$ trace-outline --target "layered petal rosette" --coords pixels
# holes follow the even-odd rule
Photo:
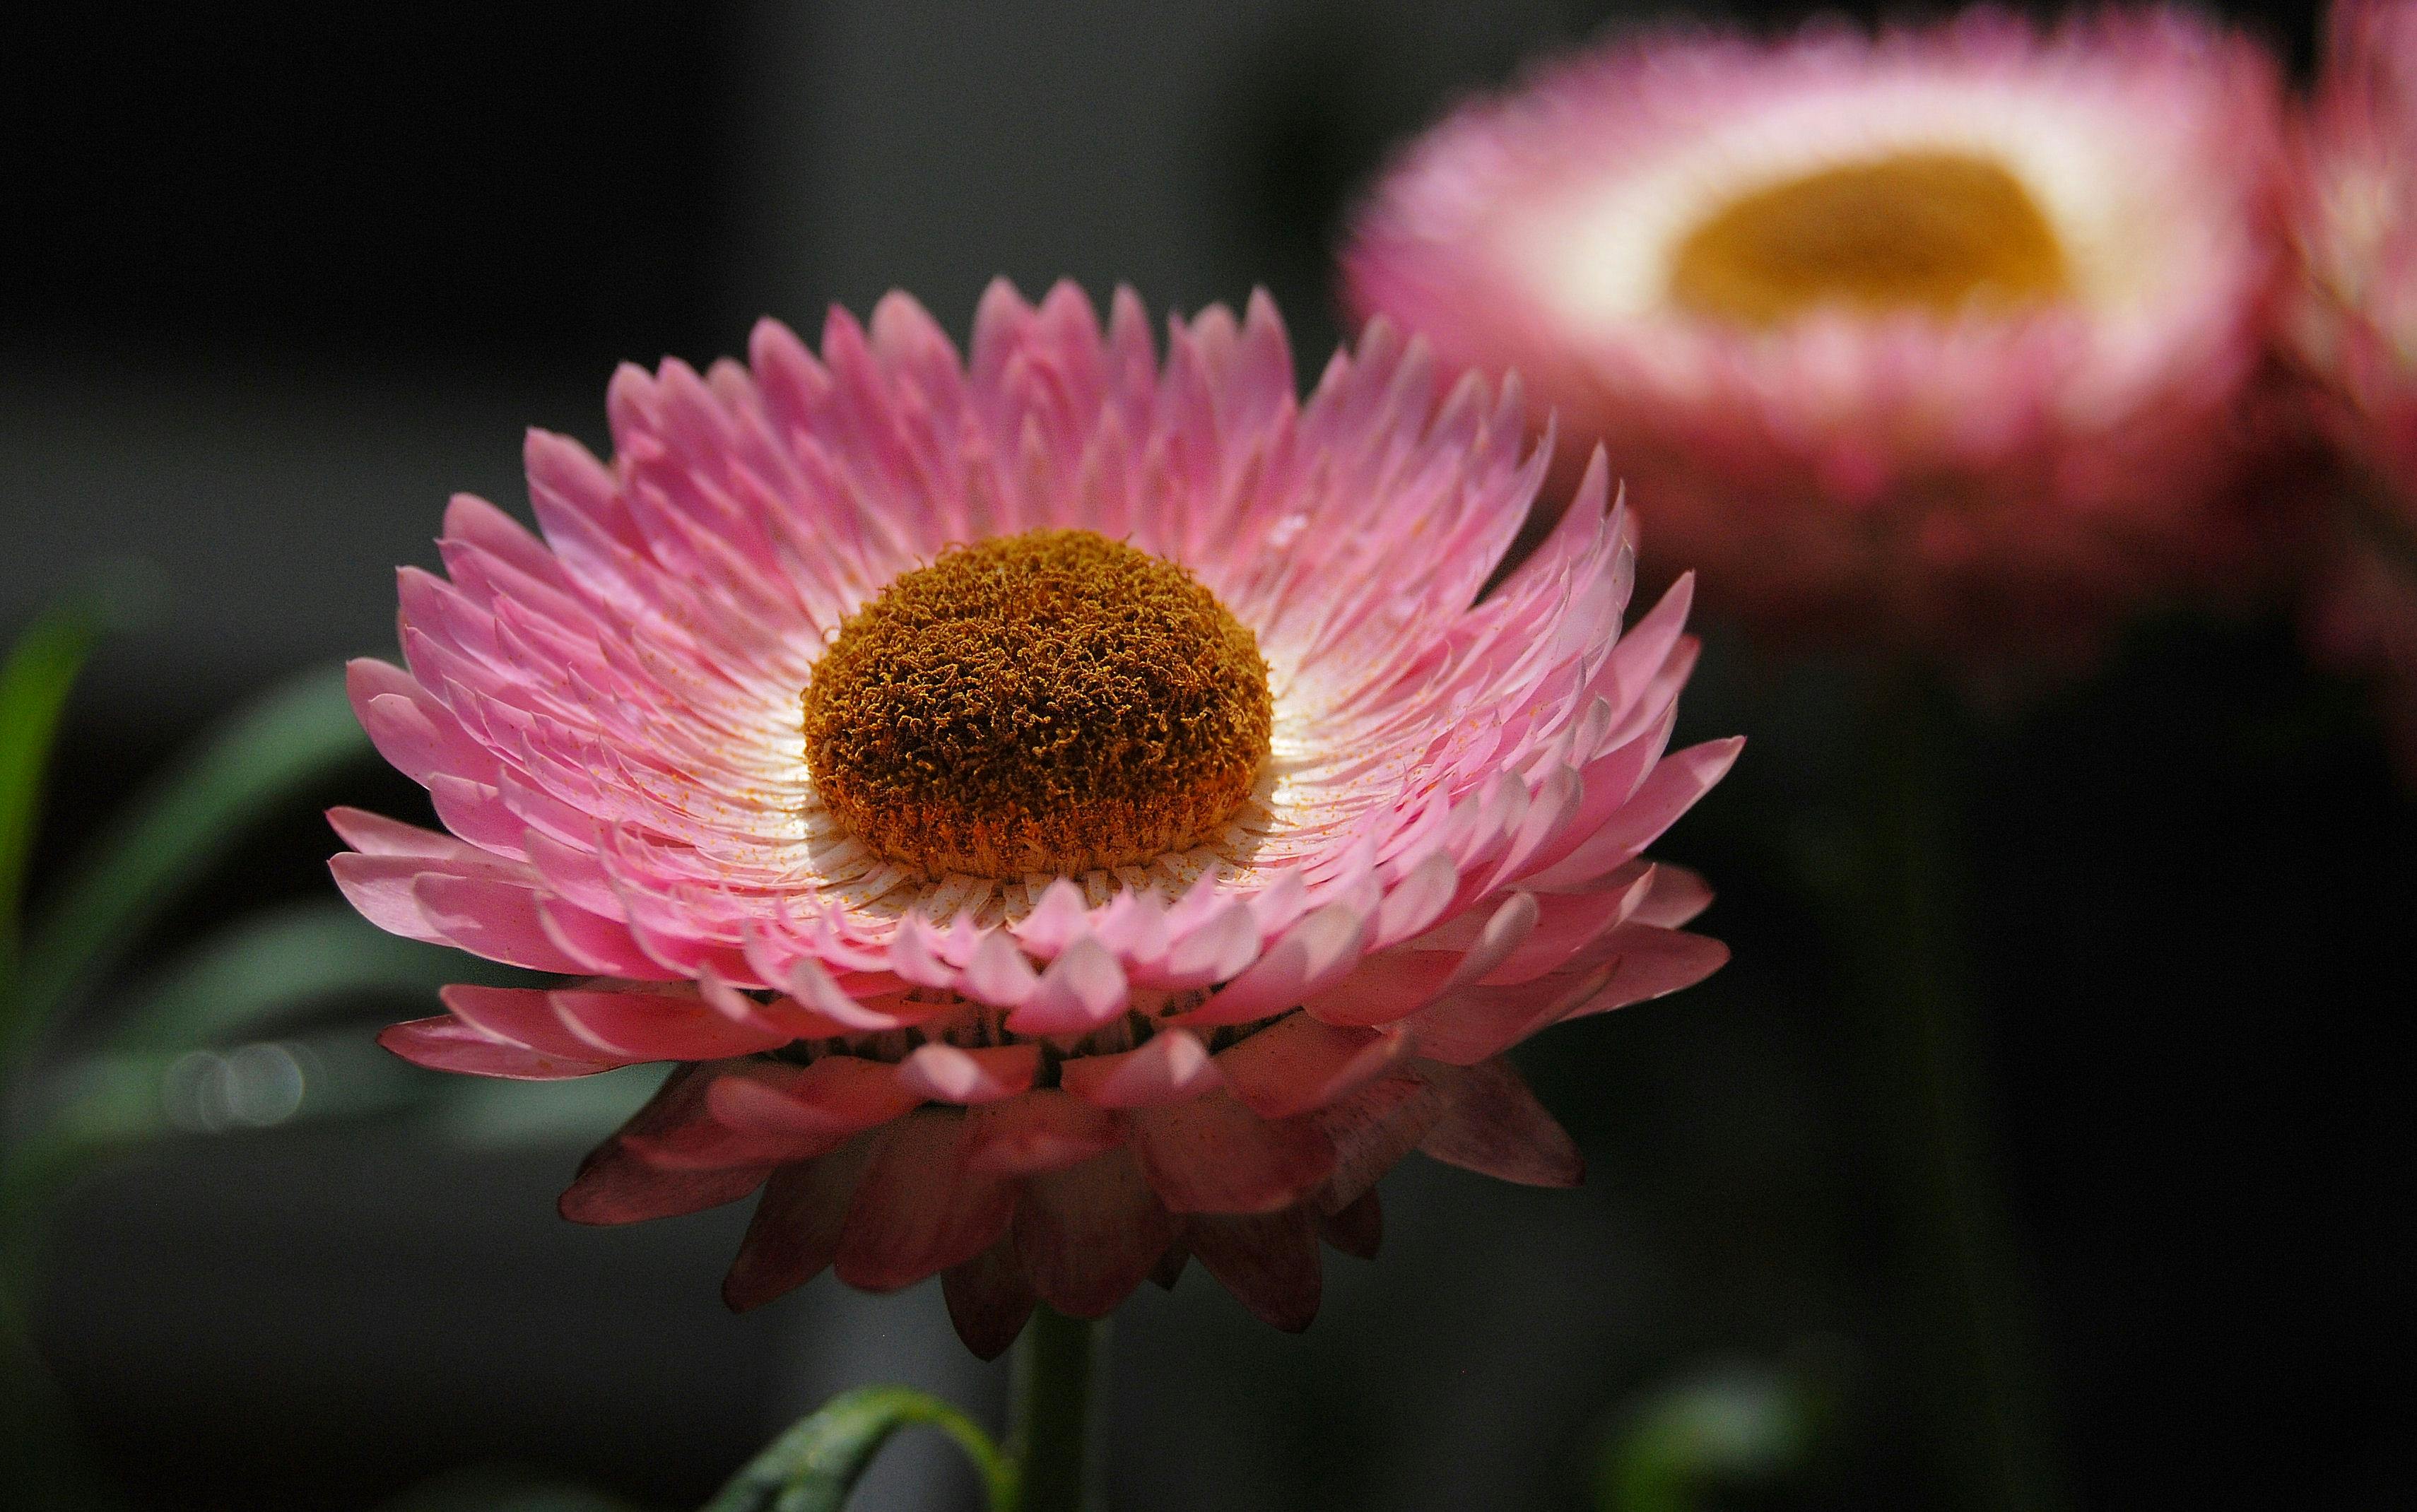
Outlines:
[[[2012,14],[1980,10],[1939,26],[1871,35],[1825,24],[1776,44],[1694,32],[1650,34],[1545,69],[1514,94],[1468,105],[1406,152],[1361,213],[1345,264],[1350,299],[1426,335],[1450,360],[1523,375],[1581,448],[1600,440],[1634,489],[1653,552],[1705,567],[1722,604],[1771,631],[2005,663],[2077,648],[2135,600],[2239,567],[2255,536],[2230,505],[2257,428],[2244,423],[2271,306],[2281,115],[2276,70],[2257,47],[2178,12],[2111,13],[2045,33]]]
[[[383,928],[569,978],[555,990],[450,989],[444,1016],[392,1027],[383,1042],[421,1066],[501,1078],[570,1078],[640,1062],[679,1063],[652,1101],[585,1161],[561,1205],[577,1221],[622,1223],[762,1196],[724,1294],[749,1308],[824,1271],[877,1292],[939,1274],[959,1332],[984,1355],[1006,1346],[1037,1301],[1088,1318],[1194,1257],[1263,1319],[1305,1327],[1319,1300],[1318,1240],[1361,1254],[1377,1242],[1376,1178],[1411,1150],[1517,1182],[1573,1183],[1578,1155],[1501,1056],[1538,1029],[1697,982],[1725,951],[1681,928],[1710,899],[1698,879],[1640,854],[1727,769],[1736,741],[1665,750],[1694,656],[1683,582],[1624,632],[1634,538],[1597,464],[1551,537],[1481,598],[1547,471],[1515,387],[1442,376],[1425,348],[1377,324],[1300,399],[1282,324],[1267,299],[1171,324],[1162,361],[1137,300],[1119,292],[1106,324],[1067,285],[1033,308],[1002,284],[984,297],[965,358],[914,301],[892,295],[865,326],[834,312],[817,355],[777,323],[755,329],[749,366],[623,368],[609,387],[614,459],[533,432],[526,471],[541,539],[477,498],[455,499],[441,543],[448,575],[402,572],[403,668],[357,663],[356,706],[383,753],[427,788],[449,835],[339,810],[338,883]]]
[[[2340,6],[2331,14],[2325,71],[2298,137],[2291,226],[2300,276],[2285,326],[2291,351],[2312,381],[2310,394],[2321,430],[2358,467],[2352,503],[2313,595],[2312,633],[2319,652],[2336,663],[2378,675],[2405,764],[2417,770],[2417,4],[2367,3]]]

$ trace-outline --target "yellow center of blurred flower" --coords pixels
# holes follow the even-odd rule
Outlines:
[[[1772,325],[1824,305],[1877,310],[1915,310],[1949,316],[1971,305],[2008,309],[2054,298],[2069,289],[2065,254],[2045,214],[2020,182],[1996,161],[1950,152],[1908,152],[1834,167],[1755,189],[1725,204],[1680,240],[1672,265],[1669,292],[1677,303],[1697,313],[1753,325]]]
[[[871,850],[933,876],[1066,874],[1140,862],[1212,839],[1248,796],[1269,748],[1272,712],[1266,667],[1252,633],[1183,567],[1087,530],[1043,530],[949,550],[931,565],[904,573],[843,624],[801,695],[808,767],[823,803]]]

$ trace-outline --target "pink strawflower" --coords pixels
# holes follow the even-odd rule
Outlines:
[[[1545,475],[1515,387],[1442,379],[1426,351],[1377,324],[1300,400],[1283,325],[1268,299],[1172,324],[1162,366],[1138,301],[1119,291],[1106,326],[1071,285],[1032,308],[1002,282],[984,297],[965,359],[913,300],[891,295],[865,327],[835,311],[817,356],[778,323],[755,328],[750,367],[621,369],[609,388],[614,461],[541,431],[525,447],[540,540],[478,498],[454,500],[441,544],[449,577],[401,573],[404,670],[365,659],[352,669],[357,709],[383,753],[428,789],[450,836],[341,809],[337,881],[369,918],[393,931],[579,979],[554,990],[448,990],[448,1015],[392,1027],[382,1042],[424,1066],[539,1080],[656,1060],[681,1063],[653,1100],[587,1159],[561,1203],[573,1220],[618,1224],[763,1196],[724,1295],[752,1308],[831,1267],[849,1285],[886,1292],[939,1273],[960,1334],[985,1356],[1006,1347],[1038,1300],[1087,1318],[1194,1256],[1263,1319],[1302,1328],[1319,1300],[1318,1236],[1358,1254],[1377,1241],[1376,1177],[1411,1150],[1517,1182],[1573,1184],[1579,1157],[1501,1055],[1544,1026],[1692,985],[1726,953],[1680,928],[1710,900],[1698,878],[1638,855],[1728,768],[1735,740],[1664,754],[1694,655],[1684,582],[1623,634],[1634,537],[1597,464],[1542,549],[1477,601]],[[1243,751],[1236,808],[1202,809]],[[970,876],[930,859],[1015,856]]]
[[[2240,567],[2251,534],[2227,505],[2256,435],[2244,419],[2271,302],[2280,113],[2277,70],[2256,46],[2179,11],[2111,12],[2046,32],[2008,12],[1977,10],[1943,25],[1870,35],[1825,23],[1777,44],[1690,30],[1648,34],[1545,68],[1512,95],[1469,104],[1406,152],[1361,214],[1345,262],[1351,302],[1425,334],[1450,361],[1520,373],[1580,448],[1601,441],[1631,487],[1654,552],[1704,567],[1721,604],[1771,632],[2002,664],[2078,649],[2140,599]]]
[[[2329,17],[2327,59],[2317,95],[2295,143],[2298,171],[2291,225],[2301,278],[2285,324],[2289,346],[2311,379],[2310,395],[2321,430],[2355,465],[2349,509],[2312,594],[2311,634],[2318,652],[2335,664],[2373,674],[2383,688],[2385,715],[2407,763],[2417,770],[2417,4],[2359,3],[2337,6]]]

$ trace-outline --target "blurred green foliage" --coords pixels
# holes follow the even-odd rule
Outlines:
[[[1814,1371],[1800,1366],[1779,1367],[1735,1362],[1696,1368],[1629,1406],[1604,1435],[1594,1475],[1594,1504],[1599,1512],[1707,1512],[1739,1492],[1766,1492],[1802,1477],[1837,1420],[1835,1392]]]
[[[86,607],[74,606],[45,616],[22,636],[0,669],[0,1012],[11,1016],[0,1023],[13,1038],[23,944],[22,916],[25,882],[48,757],[68,692],[98,635],[97,616]]]
[[[159,1138],[423,1107],[442,1081],[384,1055],[359,1027],[308,1032],[305,1016],[362,995],[429,997],[445,982],[524,976],[378,930],[335,901],[300,904],[236,920],[129,979],[125,968],[150,926],[199,884],[248,829],[372,753],[346,699],[341,669],[313,669],[238,711],[128,803],[45,895],[46,904],[28,925],[29,869],[53,746],[76,677],[115,613],[106,596],[95,593],[46,615],[23,633],[0,667],[0,1502],[26,1505],[108,1505],[114,1499],[75,1463],[59,1406],[41,1368],[26,1316],[48,1207],[67,1184],[98,1160]],[[608,1119],[607,1099],[625,1110],[644,1090],[618,1077],[616,1085],[549,1106],[554,1122],[523,1123],[521,1133]],[[64,1036],[59,1030],[107,988],[110,1021]],[[527,1495],[478,1505],[583,1507],[606,1504]]]

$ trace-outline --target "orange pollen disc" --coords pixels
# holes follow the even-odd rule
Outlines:
[[[2010,310],[2056,298],[2070,291],[2066,256],[2047,219],[2020,181],[1996,161],[1953,152],[1923,151],[1839,165],[1756,189],[1727,203],[1678,243],[1670,276],[1670,295],[1679,305],[1700,314],[1750,325],[1773,325],[1825,305],[1873,310],[1914,310],[1950,316],[1971,305]]]
[[[808,766],[821,801],[868,848],[931,876],[1064,874],[1132,864],[1212,840],[1249,796],[1270,747],[1272,710],[1267,671],[1253,634],[1183,567],[1087,530],[1042,530],[947,550],[934,564],[904,573],[846,620],[815,667],[801,699]]]

